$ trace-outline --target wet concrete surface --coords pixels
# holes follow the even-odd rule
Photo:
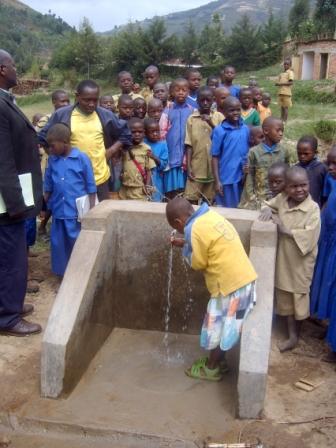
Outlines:
[[[184,370],[191,365],[193,361],[204,354],[200,351],[198,336],[169,334],[167,348],[164,342],[164,333],[138,330],[115,329],[94,359],[85,375],[70,396],[66,399],[54,400],[40,398],[23,408],[20,418],[27,425],[31,427],[35,425],[56,430],[60,427],[73,433],[85,431],[88,435],[97,432],[119,435],[121,442],[129,438],[135,442],[139,437],[147,441],[147,446],[178,446],[184,443],[204,440],[209,435],[219,438],[230,429],[234,420],[236,384],[237,379],[234,372],[229,372],[222,382],[217,383],[191,379],[184,374]]]

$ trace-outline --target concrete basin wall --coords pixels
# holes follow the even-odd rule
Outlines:
[[[115,327],[164,331],[167,296],[169,247],[168,240],[171,231],[165,219],[165,205],[132,201],[105,201],[91,211],[83,221],[82,228],[49,319],[43,341],[41,367],[41,390],[43,396],[55,398],[71,391],[87,368],[90,362]],[[258,392],[253,398],[254,402],[253,413],[255,417],[262,409],[266,385],[270,342],[276,246],[276,233],[274,225],[256,221],[257,213],[252,211],[219,208],[215,209],[231,221],[239,233],[242,241],[258,272],[258,304],[244,326],[241,344],[239,384],[241,389],[239,395],[239,412],[242,417],[252,417],[248,391],[251,380]],[[198,334],[209,296],[205,286],[202,274],[193,272],[184,264],[179,249],[173,249],[173,272],[171,288],[171,303],[169,331],[176,333]]]

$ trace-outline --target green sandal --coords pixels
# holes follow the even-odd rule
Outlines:
[[[222,380],[223,378],[219,367],[218,367],[214,369],[210,369],[206,367],[206,358],[201,358],[192,365],[189,369],[185,370],[185,374],[190,377],[192,378],[218,382]]]
[[[230,370],[226,360],[224,359],[219,362],[219,369],[222,375],[223,374],[228,373]],[[196,364],[206,365],[208,358],[206,357],[202,357],[193,363]]]

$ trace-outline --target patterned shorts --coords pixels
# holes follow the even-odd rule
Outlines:
[[[207,312],[204,318],[200,339],[200,346],[207,350],[211,350],[220,346],[221,350],[225,351],[229,350],[238,342],[243,324],[248,314],[253,308],[256,302],[256,282],[253,282],[241,288],[226,296],[220,296],[211,298],[208,303]]]

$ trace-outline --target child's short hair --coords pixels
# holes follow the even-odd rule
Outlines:
[[[64,95],[68,95],[68,94],[65,90],[61,89],[56,89],[58,90],[53,91],[51,97],[52,102],[55,102],[58,98],[59,96]],[[78,86],[77,88],[77,93],[78,91]]]
[[[304,177],[308,180],[308,176],[307,172],[304,168],[295,165],[288,168],[287,169],[285,173],[285,180],[286,186],[290,180],[292,180],[293,177],[297,175],[300,175]]]
[[[240,97],[244,95],[242,94],[250,93],[252,95],[253,93],[251,88],[249,87],[245,87],[241,88],[239,96],[240,96]]]
[[[122,76],[126,75],[129,76],[133,79],[133,77],[131,73],[127,71],[123,70],[125,71],[120,71],[117,76],[118,77],[118,81]]]
[[[219,83],[219,79],[218,76],[214,75],[211,75],[207,78],[206,83],[207,87],[211,81],[215,81]]]
[[[119,96],[118,101],[118,106],[124,102],[131,102],[133,105],[133,100],[131,96],[127,94],[123,94]]]
[[[188,82],[186,78],[182,77],[177,77],[179,78],[174,79],[171,84],[170,87],[172,89],[174,89],[176,85],[180,83],[180,84],[182,83],[188,85]]]
[[[316,137],[309,135],[305,135],[300,138],[297,143],[297,148],[302,143],[308,143],[314,151],[315,152],[317,152],[318,148],[318,141],[316,138]]]
[[[184,78],[188,80],[192,73],[193,74],[201,74],[200,70],[196,68],[189,68],[185,71],[184,76]]]
[[[236,71],[235,67],[232,65],[225,65],[221,71],[220,73],[222,74],[223,73],[227,70],[230,69],[234,69],[232,70]]]
[[[285,162],[284,162],[279,161],[274,163],[269,167],[268,171],[268,175],[269,177],[275,173],[275,172],[279,173],[279,172],[285,177],[286,172],[289,167],[288,166]]]
[[[130,129],[133,125],[138,124],[142,124],[140,125],[144,126],[144,120],[140,118],[136,117],[132,117],[128,122],[128,125]]]
[[[146,131],[150,126],[155,125],[155,126],[159,126],[158,121],[153,118],[147,118],[143,121],[144,123],[144,127]]]
[[[95,81],[91,80],[83,80],[77,85],[76,92],[77,94],[81,94],[83,93],[85,89],[99,90],[99,86],[98,85]]]
[[[62,123],[57,123],[49,128],[48,132],[46,137],[47,141],[59,141],[67,143],[70,143],[71,132],[69,127],[66,124]]]
[[[212,95],[213,95],[213,92],[210,87],[206,86],[203,86],[199,88],[197,95],[197,100],[199,99],[202,94],[208,94],[208,93]]]
[[[162,101],[158,98],[153,97],[153,98],[150,99],[147,105],[147,108],[153,107],[157,107],[161,106],[163,107]]]

